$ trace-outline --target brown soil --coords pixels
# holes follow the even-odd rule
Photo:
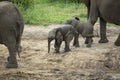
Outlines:
[[[53,44],[54,46],[54,40],[51,44],[51,51],[48,55],[47,50],[47,38],[48,32],[52,29],[62,25],[51,25],[47,27],[41,26],[36,26],[26,25],[25,28],[22,40],[22,52],[20,53],[21,57],[19,58],[18,56],[17,60],[18,59],[19,68],[15,69],[6,69],[5,66],[7,62],[6,59],[8,55],[8,53],[7,49],[4,45],[0,45],[0,80],[120,80],[120,56],[119,51],[120,53],[120,47],[116,47],[114,44],[115,39],[116,40],[119,33],[120,28],[118,27],[107,27],[107,34],[109,41],[109,43],[102,44],[98,43],[99,37],[95,37],[94,40],[93,44],[91,48],[87,48],[85,44],[84,45],[84,40],[80,35],[80,40],[79,38],[80,43],[80,47],[78,48],[73,47],[71,41],[71,51],[65,53],[63,47],[64,49],[64,45],[63,43],[59,54],[54,53],[54,49]],[[95,34],[99,33],[99,24],[96,24],[95,27]]]

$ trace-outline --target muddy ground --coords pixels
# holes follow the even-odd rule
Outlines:
[[[6,59],[8,55],[8,52],[5,46],[4,45],[0,45],[0,80],[120,80],[120,47],[116,47],[114,44],[114,42],[116,39],[120,31],[120,27],[107,27],[107,34],[109,41],[109,43],[101,44],[98,43],[99,37],[95,37],[94,40],[93,44],[91,48],[87,48],[85,44],[84,43],[84,39],[80,36],[79,40],[80,42],[80,47],[78,48],[73,47],[71,41],[71,51],[65,53],[63,47],[64,49],[64,43],[63,43],[59,54],[54,53],[54,49],[53,44],[54,46],[54,40],[51,44],[51,51],[48,55],[47,50],[47,36],[49,31],[54,28],[57,27],[62,26],[60,25],[51,25],[47,27],[41,26],[36,26],[26,25],[22,39],[22,47],[21,57],[19,58],[20,57],[17,58],[18,60],[19,67],[16,69],[6,69],[5,66],[7,62]],[[99,33],[99,24],[96,24],[95,27],[95,34]]]

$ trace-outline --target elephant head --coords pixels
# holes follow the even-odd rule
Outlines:
[[[50,45],[51,41],[55,39],[55,36],[57,29],[56,27],[55,29],[53,29],[49,32],[48,37],[48,54],[50,51]]]
[[[75,27],[76,25],[80,20],[78,17],[76,17],[72,19],[66,21],[65,24],[69,24]]]
[[[80,21],[81,20],[77,17],[74,18],[69,20],[67,20],[65,24],[70,24],[71,25],[78,30],[79,33],[84,37],[89,37],[89,36],[93,37],[93,29],[92,25],[88,22],[84,22]]]

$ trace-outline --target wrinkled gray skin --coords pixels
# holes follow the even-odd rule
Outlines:
[[[68,20],[67,20],[65,24],[69,24],[73,26],[74,26],[74,27],[77,31],[78,33],[82,35],[82,36],[86,38],[85,43],[86,45],[87,43],[87,47],[91,47],[93,40],[92,41],[93,33],[93,28],[91,27],[86,27],[90,25],[84,25],[87,23],[83,22],[82,22],[78,19],[80,18],[75,17],[75,18]],[[74,39],[74,43],[72,44],[76,47],[77,47],[81,46],[79,44],[79,40],[78,42],[79,35],[76,35]],[[87,32],[87,36],[86,34]]]
[[[90,6],[89,17],[87,22],[86,25],[89,24],[90,24],[90,27],[92,24],[92,28],[96,22],[99,16],[100,20],[100,34],[101,36],[100,35],[101,39],[99,41],[99,43],[104,43],[108,42],[108,40],[106,36],[106,23],[108,22],[113,23],[117,25],[120,25],[120,9],[119,11],[120,5],[120,0],[115,1],[113,0],[89,0],[90,2]],[[115,45],[118,46],[120,46],[120,34],[115,42]]]
[[[23,19],[17,7],[11,3],[6,1],[4,2],[5,1],[1,2],[0,3],[0,44],[4,44],[8,49],[9,53],[8,62],[6,67],[9,68],[17,68],[18,66],[16,56],[16,54],[20,52],[21,50],[21,44],[20,46],[21,41],[21,37],[23,32],[24,26]]]
[[[50,42],[55,39],[55,44],[54,45],[56,53],[59,53],[60,47],[63,40],[65,43],[65,49],[64,47],[65,52],[66,52],[70,51],[70,47],[69,49],[70,43],[71,41],[76,34],[78,34],[76,30],[74,29],[72,25],[64,25],[64,26],[57,28],[54,29],[49,32],[48,37],[48,54],[50,51]]]

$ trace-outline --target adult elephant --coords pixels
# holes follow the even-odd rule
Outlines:
[[[100,18],[100,32],[101,38],[99,42],[101,43],[105,43],[109,41],[108,40],[106,36],[106,23],[108,22],[113,23],[119,25],[120,25],[120,9],[119,11],[120,5],[120,0],[115,1],[113,0],[89,0],[90,2],[90,8],[88,20],[86,24],[93,27],[96,22],[99,16]],[[116,39],[115,45],[120,46],[120,36],[119,34],[117,41]],[[87,35],[87,34],[88,33],[84,34]]]
[[[107,43],[108,41],[107,37],[106,36],[106,28],[107,20],[106,22],[100,14],[98,14],[98,16],[100,20],[99,19],[100,23],[100,38],[99,43]],[[92,9],[91,6],[91,2],[93,1],[89,0],[82,0],[85,5],[86,5],[87,9],[87,15],[89,16],[87,16],[89,19],[90,11]],[[103,3],[104,3],[104,2],[103,1]],[[100,3],[99,2],[99,4],[100,4]]]
[[[6,67],[9,68],[17,68],[18,66],[16,56],[16,54],[20,52],[21,47],[20,43],[21,45],[21,39],[24,27],[24,24],[22,16],[20,13],[20,12],[16,6],[10,2],[5,1],[1,1],[3,2],[0,2],[0,44],[4,44],[8,49],[9,53],[8,62]]]

